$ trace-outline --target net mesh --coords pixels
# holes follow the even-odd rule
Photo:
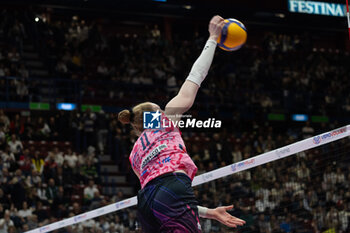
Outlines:
[[[234,204],[235,208],[229,213],[246,221],[246,225],[237,229],[230,229],[214,220],[201,219],[203,233],[216,232],[328,232],[350,232],[349,222],[350,212],[350,161],[349,152],[350,147],[349,136],[345,138],[308,150],[264,164],[195,186],[194,191],[200,205],[211,207]],[[141,232],[141,227],[137,219],[137,207],[133,206],[97,218],[85,220],[77,224],[63,228],[58,232],[107,232],[111,233],[120,232]],[[245,155],[234,155],[242,152],[237,147],[232,154],[233,160],[242,157],[249,160]],[[80,221],[86,214],[74,217],[75,222]],[[207,172],[199,164],[199,174]],[[283,153],[283,147],[273,153]],[[103,213],[97,210],[97,214],[102,215]],[[44,229],[38,232],[48,232]]]
[[[349,154],[350,144],[349,139],[343,139],[317,148],[301,152],[295,155],[272,162],[244,171],[195,187],[196,194],[201,205],[211,207],[234,204],[235,208],[230,213],[247,221],[245,226],[240,228],[234,232],[350,232],[348,221],[350,216],[349,208],[350,198],[349,188],[350,184],[350,159]],[[203,232],[232,232],[232,230],[215,221],[202,219]]]
[[[246,225],[237,229],[230,229],[213,220],[201,219],[203,232],[293,232],[350,232],[349,222],[350,214],[350,184],[349,131],[350,125],[297,142],[292,143],[274,150],[266,142],[265,145],[259,143],[260,139],[253,140],[255,150],[263,150],[264,153],[257,156],[248,156],[254,153],[245,147],[238,147],[239,143],[218,144],[215,134],[208,147],[203,144],[197,152],[193,147],[195,143],[189,143],[194,158],[200,153],[198,164],[198,174],[193,181],[195,195],[200,205],[212,208],[219,206],[234,204],[235,208],[229,213],[246,221]],[[141,227],[137,219],[136,202],[136,197],[126,199],[117,195],[109,201],[113,204],[97,208],[91,203],[90,207],[83,213],[58,222],[53,218],[50,224],[30,231],[31,233],[48,232],[57,229],[61,232],[141,232]],[[234,148],[229,156],[224,156],[225,147],[230,145]],[[218,154],[218,161],[211,158],[205,162],[206,154]],[[230,155],[234,163],[227,166],[224,157],[229,160]]]

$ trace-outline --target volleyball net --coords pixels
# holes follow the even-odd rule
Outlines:
[[[239,228],[237,232],[290,232],[298,227],[306,232],[334,229],[334,232],[346,232],[349,228],[348,222],[350,214],[347,208],[350,198],[349,173],[350,165],[349,148],[350,124],[343,127],[311,137],[223,167],[202,174],[195,177],[192,184],[200,205],[211,207],[234,204],[235,208],[230,213],[245,220],[247,224],[243,227]],[[62,228],[69,229],[63,232],[83,232],[83,228],[92,228],[98,224],[103,232],[115,232],[106,228],[114,227],[116,232],[118,227],[123,227],[123,219],[133,223],[133,230],[139,229],[136,217],[136,208],[137,200],[135,196],[127,199],[90,211],[28,231],[30,233],[40,233],[53,231]],[[203,232],[227,232],[229,229],[214,221],[201,219]],[[109,225],[108,220],[109,218],[113,223]],[[96,221],[91,219],[99,217]]]

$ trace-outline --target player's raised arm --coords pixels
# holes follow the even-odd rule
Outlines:
[[[219,16],[214,16],[211,20],[209,24],[209,32],[210,36],[204,47],[203,51],[193,65],[189,75],[185,81],[180,89],[179,93],[172,99],[168,103],[165,108],[165,113],[173,119],[171,120],[178,120],[171,115],[182,114],[190,109],[195,99],[198,90],[201,84],[205,78],[211,65],[215,51],[217,43],[217,39],[219,36],[224,25],[224,19]]]

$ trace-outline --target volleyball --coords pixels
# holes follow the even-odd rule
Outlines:
[[[247,37],[246,27],[245,27],[243,23],[235,19],[231,18],[227,19],[225,19],[225,24],[219,37],[217,41],[220,48],[226,51],[233,51],[237,50],[243,46],[246,41]]]

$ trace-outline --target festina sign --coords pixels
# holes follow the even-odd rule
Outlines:
[[[313,14],[321,15],[334,16],[345,17],[346,15],[346,8],[345,4],[340,4],[324,2],[309,1],[299,0],[288,0],[289,6],[289,11],[292,12],[300,13]]]

